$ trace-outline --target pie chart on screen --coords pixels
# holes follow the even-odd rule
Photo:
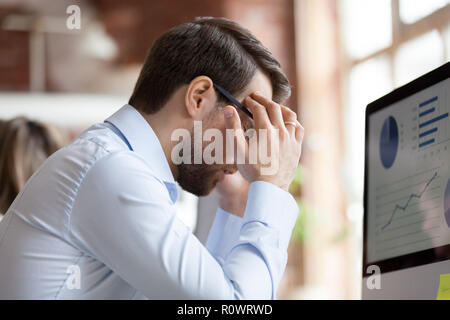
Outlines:
[[[391,168],[395,160],[397,154],[399,143],[399,132],[397,123],[394,117],[390,116],[384,121],[381,132],[379,149],[381,161],[384,168],[387,169]]]
[[[450,179],[449,179],[445,190],[444,201],[444,213],[446,222],[448,227],[450,228]]]

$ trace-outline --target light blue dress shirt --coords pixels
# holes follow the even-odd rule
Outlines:
[[[0,223],[0,299],[242,299],[273,299],[287,260],[287,247],[298,212],[297,204],[290,194],[269,183],[259,181],[251,183],[244,217],[240,218],[218,209],[205,248],[176,215],[174,204],[177,198],[176,184],[157,136],[144,118],[132,106],[126,105],[103,123],[94,125],[75,139],[72,143],[52,155],[30,179],[15,200]]]

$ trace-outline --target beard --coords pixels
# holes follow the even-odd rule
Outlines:
[[[184,163],[177,165],[178,173],[177,181],[181,188],[197,196],[206,196],[214,189],[216,185],[224,176],[224,171],[235,172],[237,169],[235,165],[229,164],[207,164],[203,163],[203,157],[202,159],[202,163],[198,164],[194,164],[194,144],[192,141],[191,148],[191,160],[190,164]],[[207,124],[212,124],[212,120],[217,114],[218,110],[215,110],[207,117],[203,123],[206,124],[205,129],[207,129]],[[193,129],[191,129],[191,138],[193,135]]]
[[[223,174],[224,165],[191,164],[190,164],[179,164],[178,167],[178,177],[177,181],[182,188],[187,191],[197,196],[205,196],[209,194],[215,187],[217,183],[221,180]]]

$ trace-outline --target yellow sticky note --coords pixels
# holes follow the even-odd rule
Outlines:
[[[444,275],[440,275],[440,283],[436,300],[450,300],[450,274],[442,274]]]

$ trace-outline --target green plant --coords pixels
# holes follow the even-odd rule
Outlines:
[[[304,242],[307,237],[307,231],[306,224],[308,217],[308,211],[305,206],[301,200],[301,193],[303,178],[303,168],[300,164],[296,172],[295,176],[290,186],[289,191],[293,196],[296,200],[299,208],[299,214],[297,219],[292,233],[291,240],[301,243]]]

